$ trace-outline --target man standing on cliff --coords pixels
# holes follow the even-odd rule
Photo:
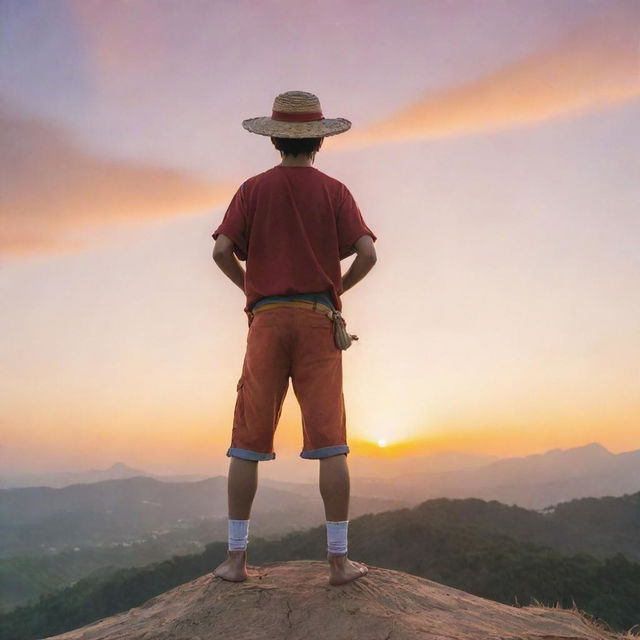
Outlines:
[[[342,118],[324,119],[318,97],[305,91],[290,91],[276,96],[271,116],[243,120],[243,127],[253,133],[268,136],[281,155],[281,163],[245,181],[235,194],[214,237],[213,258],[222,271],[245,293],[249,329],[242,373],[238,382],[231,445],[226,454],[231,458],[228,477],[229,533],[228,558],[213,571],[215,576],[236,582],[248,579],[246,565],[249,516],[257,487],[257,462],[274,459],[273,440],[290,379],[301,408],[303,432],[302,458],[319,459],[319,484],[325,510],[330,584],[342,584],[366,575],[368,568],[347,558],[347,539],[350,480],[347,463],[346,418],[342,385],[342,349],[335,345],[333,313],[342,311],[340,295],[360,281],[376,263],[375,236],[364,221],[356,202],[344,184],[311,166],[325,137],[347,131],[352,123]],[[339,261],[355,253],[357,257],[343,277]],[[246,274],[237,260],[246,260]]]

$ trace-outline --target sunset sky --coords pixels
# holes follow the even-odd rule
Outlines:
[[[347,184],[377,239],[378,262],[369,276],[342,297],[348,328],[361,339],[343,355],[349,443],[353,455],[414,455],[453,450],[494,455],[523,455],[598,441],[614,452],[640,448],[640,2],[608,0],[324,0],[47,1],[4,0],[0,5],[0,261],[2,365],[0,466],[4,473],[80,470],[121,461],[156,472],[226,472],[233,410],[247,332],[243,295],[211,261],[212,237],[236,188],[248,177],[280,163],[269,139],[243,130],[241,119],[270,114],[274,95],[294,88],[318,94],[325,116],[351,119],[352,130],[326,140],[314,166]],[[291,388],[275,440],[276,456],[298,456],[302,446],[300,415]]]

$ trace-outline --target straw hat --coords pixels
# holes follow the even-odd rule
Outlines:
[[[277,96],[274,101],[271,116],[260,117],[247,119],[242,122],[242,126],[248,131],[261,135],[288,138],[324,137],[338,134],[347,131],[351,126],[351,122],[343,118],[324,118],[318,97],[313,94],[301,91],[288,91]]]

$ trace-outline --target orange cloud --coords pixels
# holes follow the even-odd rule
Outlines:
[[[205,211],[229,201],[237,185],[227,184],[212,184],[179,171],[158,166],[129,163],[99,157],[79,147],[67,133],[37,120],[3,116],[0,120],[0,218],[2,225],[0,253],[10,255],[77,250],[86,244],[84,240],[73,237],[73,233],[86,227],[115,222],[128,223],[193,214]]]
[[[552,48],[538,52],[516,63],[467,84],[430,93],[385,119],[359,129],[354,128],[350,134],[332,142],[331,148],[336,149],[367,144],[422,138],[429,138],[503,129],[535,123],[572,113],[602,108],[629,100],[640,95],[640,3],[619,6],[605,15],[586,23]]]

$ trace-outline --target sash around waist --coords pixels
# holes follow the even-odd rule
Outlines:
[[[322,293],[310,293],[306,294],[299,294],[271,296],[262,298],[255,303],[251,309],[251,311],[255,311],[259,306],[275,302],[302,301],[314,302],[315,301],[325,304],[335,310],[333,303],[327,295]]]

